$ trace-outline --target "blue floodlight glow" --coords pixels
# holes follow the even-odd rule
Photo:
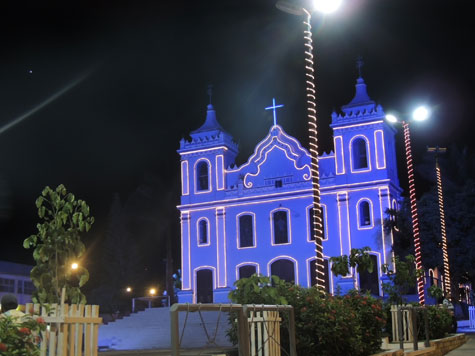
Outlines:
[[[276,117],[276,109],[285,106],[282,104],[276,105],[275,100],[275,98],[273,98],[273,106],[266,107],[265,110],[271,110],[272,108],[273,112],[274,126],[278,125],[277,124]]]

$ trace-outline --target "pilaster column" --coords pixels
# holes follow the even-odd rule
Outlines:
[[[227,259],[226,252],[225,217],[225,208],[221,207],[216,208],[216,238],[217,260],[217,288],[227,287]]]
[[[346,191],[337,193],[338,216],[339,222],[340,251],[342,255],[350,255],[352,246],[351,245],[351,235],[350,228],[349,209],[348,194]]]
[[[181,214],[181,262],[182,284],[182,290],[189,290],[192,288],[191,261],[191,243],[190,239],[191,235],[190,226],[190,211],[182,211]]]

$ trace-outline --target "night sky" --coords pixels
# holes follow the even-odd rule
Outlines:
[[[302,19],[279,11],[274,0],[128,1],[65,1],[50,5],[43,1],[16,1],[0,9],[0,176],[1,182],[0,259],[21,262],[31,262],[31,252],[22,249],[22,240],[36,231],[36,210],[34,202],[44,186],[63,184],[78,197],[87,201],[97,222],[85,240],[88,246],[102,238],[114,193],[118,193],[123,200],[141,184],[148,173],[158,177],[163,185],[176,185],[179,165],[179,140],[204,122],[208,102],[207,85],[214,84],[212,100],[220,123],[241,145],[237,164],[244,162],[272,125],[272,113],[263,109],[271,104],[273,97],[286,106],[278,113],[278,124],[307,145],[304,89]],[[449,146],[454,143],[475,149],[473,103],[475,83],[473,63],[475,25],[468,0],[346,0],[345,8],[325,20],[316,13],[313,22],[317,73],[319,136],[321,151],[331,151],[330,113],[352,100],[357,73],[355,59],[361,55],[364,61],[363,74],[371,98],[382,105],[385,111],[410,112],[417,103],[428,104],[433,110],[432,120],[413,127],[413,148],[417,159],[424,155],[426,145]],[[60,91],[65,92],[39,110],[33,110]],[[6,130],[5,126],[32,110],[24,120]],[[400,169],[401,184],[405,187],[404,171]]]

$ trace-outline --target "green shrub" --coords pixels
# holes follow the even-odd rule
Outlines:
[[[426,306],[427,311],[428,315],[429,333],[430,339],[437,339],[442,338],[451,331],[452,320],[452,316],[450,312],[447,308],[436,306]],[[424,339],[425,335],[424,322],[423,312],[420,308],[418,311],[418,319],[419,339]]]
[[[267,277],[255,275],[247,279],[242,279],[236,282],[236,289],[230,293],[230,298],[233,302],[243,304],[288,304],[294,306],[295,316],[297,354],[309,356],[337,356],[342,355],[363,356],[377,352],[380,348],[382,333],[382,329],[385,324],[381,302],[374,298],[355,292],[345,296],[335,296],[325,295],[315,288],[304,288],[286,283],[273,276],[272,281]],[[283,344],[288,339],[285,319],[282,324],[283,334],[281,338]],[[235,331],[230,331],[231,341],[236,342]]]

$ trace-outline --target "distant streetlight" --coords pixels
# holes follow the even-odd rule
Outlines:
[[[75,262],[71,264],[71,269],[73,270],[77,270],[79,266],[78,263]]]
[[[415,261],[417,270],[422,269],[422,265],[421,246],[419,234],[419,226],[418,215],[414,177],[414,173],[409,124],[407,120],[400,121],[394,114],[389,114],[385,117],[388,122],[395,123],[400,122],[403,126],[405,145],[406,160],[408,175],[410,200],[412,223],[413,236],[415,253]],[[426,107],[420,106],[413,111],[412,120],[419,121],[427,119],[430,113]],[[424,286],[424,277],[420,276],[417,281],[417,287],[419,302],[421,305],[425,305]]]
[[[132,292],[132,288],[130,287],[126,287],[126,291],[127,293],[131,293]]]
[[[151,296],[155,296],[157,294],[157,290],[154,288],[150,288],[149,293]]]
[[[318,150],[316,98],[316,91],[313,55],[313,46],[311,26],[311,11],[316,10],[327,14],[335,11],[341,4],[343,0],[313,0],[313,7],[307,9],[301,1],[292,2],[283,0],[279,0],[276,5],[278,9],[291,14],[306,17],[303,22],[305,26],[304,34],[305,58],[306,94],[309,142],[309,148],[311,159],[311,169],[313,200],[313,204],[312,208],[313,214],[312,235],[315,241],[315,245],[316,261],[315,265],[316,273],[316,287],[325,291],[326,279],[324,264],[323,243],[323,223],[321,206],[320,201],[320,183],[318,157]]]

